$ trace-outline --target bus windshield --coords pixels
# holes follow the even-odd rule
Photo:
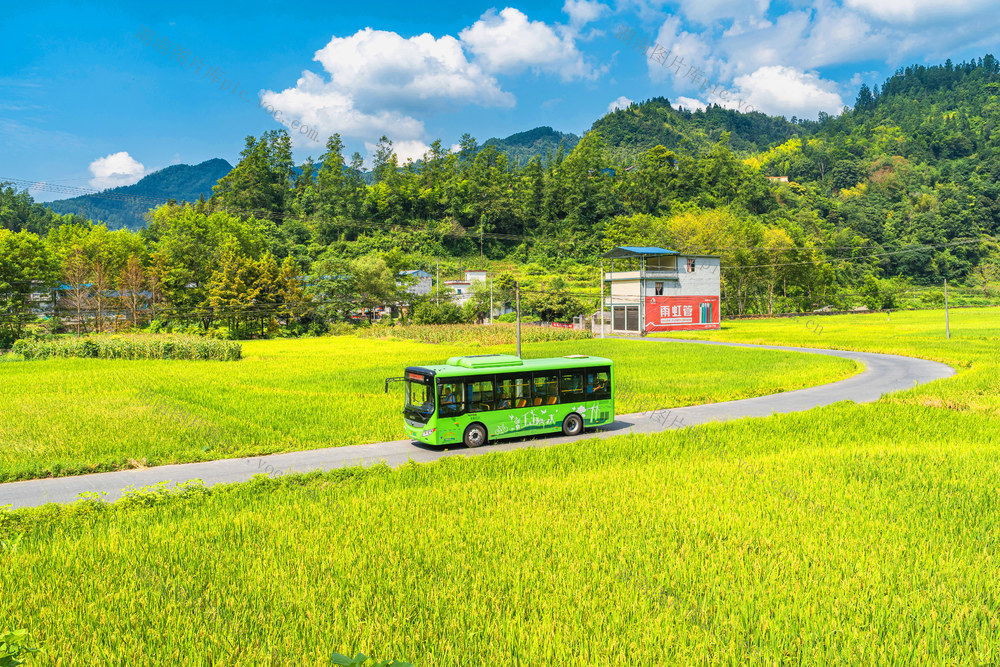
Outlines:
[[[426,424],[434,413],[435,407],[433,384],[430,378],[409,371],[406,375],[405,388],[406,401],[404,408],[404,416],[415,422]]]

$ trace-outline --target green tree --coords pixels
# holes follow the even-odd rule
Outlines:
[[[58,275],[54,258],[44,243],[34,234],[24,231],[16,233],[0,228],[0,347],[7,347],[22,334],[22,326],[36,317],[31,312],[31,295],[36,292],[45,293],[53,288]]]
[[[349,261],[340,257],[332,250],[327,250],[312,266],[311,274],[307,277],[304,292],[305,296],[310,299],[317,315],[322,321],[345,320],[356,306],[356,297],[352,288]]]
[[[395,302],[397,287],[395,277],[389,269],[382,258],[371,256],[365,256],[353,260],[350,264],[350,284],[356,298],[357,304],[368,312],[370,320],[374,318],[374,313],[376,309]]]
[[[235,215],[245,217],[266,217],[278,223],[283,219],[286,209],[292,209],[293,164],[290,137],[284,129],[265,132],[259,140],[252,136],[246,137],[241,159],[231,172],[219,180],[213,188],[213,195],[208,205],[213,210],[223,210]]]
[[[247,324],[254,315],[253,310],[258,296],[257,271],[253,261],[244,255],[233,245],[227,245],[222,251],[219,264],[207,284],[208,302],[215,315],[223,319],[234,336],[239,337],[247,330]]]
[[[326,146],[326,151],[321,158],[321,164],[317,178],[317,188],[321,205],[322,214],[329,217],[341,217],[347,214],[349,199],[349,186],[347,177],[345,173],[345,162],[343,154],[344,145],[339,134],[336,133],[329,137]]]
[[[554,288],[551,283],[547,289],[530,291],[522,297],[522,310],[534,313],[544,322],[570,322],[572,318],[586,313],[588,309],[587,305],[570,294],[563,288]]]
[[[221,212],[215,212],[208,215],[196,212],[192,206],[164,206],[155,210],[150,225],[145,232],[152,251],[163,257],[164,271],[159,277],[162,291],[177,317],[201,317],[205,328],[209,326],[211,317],[207,310],[209,305],[207,287],[215,271],[219,268],[224,248],[254,260],[262,256],[275,237],[273,222],[253,218],[244,219]]]

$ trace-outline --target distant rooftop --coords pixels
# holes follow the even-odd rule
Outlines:
[[[662,255],[679,255],[677,251],[670,250],[657,247],[645,246],[625,246],[621,247],[617,247],[601,256],[610,259]]]

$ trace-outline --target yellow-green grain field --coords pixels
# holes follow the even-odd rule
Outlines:
[[[402,439],[402,388],[397,382],[384,394],[384,379],[401,375],[404,366],[441,363],[451,356],[512,350],[508,347],[480,347],[393,340],[372,340],[340,337],[245,342],[241,361],[57,359],[0,363],[0,481],[202,460]],[[646,345],[641,349],[629,341],[581,340],[533,343],[524,347],[525,357],[555,356],[579,352],[610,357],[618,363],[619,413],[739,398],[790,390],[841,379],[858,371],[854,362],[785,352],[704,349],[698,346]]]
[[[0,617],[8,628],[27,628],[42,651],[30,665],[327,665],[332,651],[411,661],[422,667],[473,665],[982,665],[1000,663],[1000,397],[1000,370],[994,309],[952,314],[953,340],[939,341],[935,313],[894,313],[894,329],[876,330],[878,315],[832,318],[815,344],[885,350],[945,360],[960,374],[862,406],[843,403],[802,413],[716,424],[654,435],[632,435],[389,469],[351,469],[178,494],[137,496],[111,508],[91,503],[0,514],[4,540],[0,558]],[[740,323],[713,336],[805,344],[810,332],[785,321]],[[634,343],[635,354],[657,354],[656,344]]]

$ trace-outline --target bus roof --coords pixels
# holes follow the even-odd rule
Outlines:
[[[562,357],[533,359],[521,359],[515,356],[498,354],[494,355],[479,355],[451,358],[443,365],[408,367],[407,371],[421,372],[425,374],[442,377],[461,377],[509,372],[510,373],[601,366],[613,366],[613,361],[607,358],[584,355],[567,355]]]

